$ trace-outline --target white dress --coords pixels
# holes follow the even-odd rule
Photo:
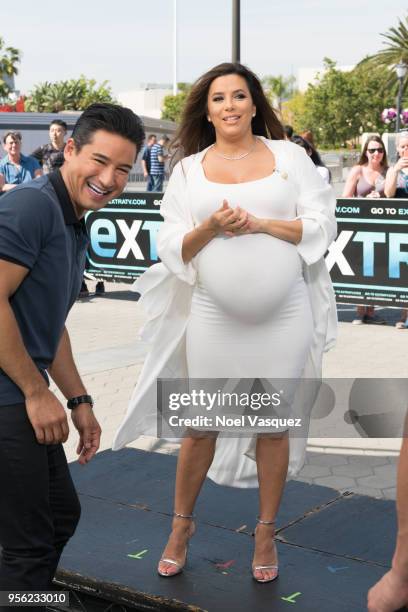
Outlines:
[[[163,263],[150,268],[136,284],[150,317],[144,334],[153,344],[124,419],[112,445],[115,451],[142,434],[156,435],[156,410],[155,383],[157,377],[224,378],[298,378],[302,376],[320,376],[321,355],[325,347],[333,343],[333,294],[329,277],[322,256],[335,235],[334,198],[331,188],[326,186],[303,150],[292,143],[264,140],[276,157],[276,171],[263,179],[237,184],[221,184],[208,181],[201,163],[205,151],[182,162],[175,168],[162,204],[162,212],[165,222],[159,235],[158,250]],[[232,237],[218,236],[208,243],[189,264],[184,264],[181,257],[181,246],[184,235],[220,207],[224,198],[234,207],[238,205],[258,217],[276,219],[302,218],[303,234],[301,243],[295,245],[266,234],[254,234]],[[243,487],[257,486],[256,467],[254,460],[256,437],[224,437],[218,437],[215,458],[208,475],[217,483]],[[289,473],[294,476],[303,464],[306,439],[291,439]],[[299,189],[301,181],[306,181],[303,215],[299,215]],[[308,258],[313,265],[305,274],[305,262]],[[310,196],[314,199],[313,206],[308,205]]]
[[[256,377],[299,378],[303,370],[312,336],[313,323],[308,294],[302,272],[301,258],[295,245],[263,233],[232,237],[216,236],[195,257],[197,280],[193,295],[191,313],[187,328],[187,365],[190,378],[243,377]],[[258,180],[237,184],[220,184],[209,181],[205,176],[202,164],[198,164],[191,178],[197,183],[196,197],[192,201],[192,213],[195,226],[199,225],[217,209],[225,198],[232,207],[239,206],[259,218],[292,219],[296,218],[296,195],[290,184],[277,172]]]

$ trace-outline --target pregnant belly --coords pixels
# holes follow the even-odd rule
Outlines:
[[[196,259],[198,270],[199,282],[218,306],[230,316],[249,323],[263,322],[274,316],[275,312],[285,300],[301,274],[301,261],[295,245],[264,234],[252,234],[232,238],[216,237],[199,254]]]

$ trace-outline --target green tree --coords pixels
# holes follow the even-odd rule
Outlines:
[[[34,88],[28,95],[26,102],[26,110],[30,112],[60,112],[64,110],[83,110],[92,103],[101,102],[115,102],[107,80],[98,86],[94,79],[88,79],[83,75],[78,79],[74,79],[52,83],[49,82],[41,83]]]
[[[176,122],[177,123],[180,121],[188,95],[191,89],[191,84],[182,82],[178,84],[178,91],[177,95],[169,95],[164,97],[163,101],[161,118],[164,119]]]
[[[296,80],[294,76],[285,77],[281,75],[276,77],[268,75],[262,79],[263,88],[270,103],[276,107],[280,114],[282,113],[282,105],[283,101],[291,97],[294,92],[294,84]]]
[[[404,20],[398,19],[398,26],[390,28],[387,32],[380,34],[386,40],[382,42],[386,47],[374,55],[368,56],[361,61],[359,65],[365,65],[372,68],[378,68],[385,69],[388,76],[387,81],[388,86],[393,88],[396,93],[398,80],[394,67],[401,62],[408,64],[408,14]],[[408,81],[406,78],[404,88],[406,90]]]
[[[7,98],[11,92],[11,88],[6,81],[5,77],[12,77],[18,74],[17,64],[21,61],[21,54],[19,50],[13,47],[6,47],[4,39],[0,37],[0,98]]]
[[[372,131],[379,131],[384,129],[380,116],[382,109],[392,104],[393,96],[386,86],[386,76],[380,68],[372,69],[365,66],[360,66],[349,72],[339,71],[332,60],[325,58],[324,62],[325,72],[318,76],[318,83],[310,85],[305,93],[304,108],[297,120],[303,129],[309,129],[313,131],[320,146],[334,147],[344,145],[347,141],[355,139],[361,132]]]
[[[305,93],[300,92],[296,92],[293,97],[286,101],[282,105],[282,113],[281,117],[283,123],[291,125],[296,133],[302,132],[309,128],[305,122]]]

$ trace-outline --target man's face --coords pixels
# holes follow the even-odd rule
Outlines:
[[[148,142],[148,146],[152,146],[157,142],[156,137],[151,137]]]
[[[11,135],[7,136],[6,140],[3,145],[4,149],[8,155],[10,155],[14,157],[19,155],[21,151],[21,140],[15,136]]]
[[[66,132],[64,128],[57,124],[51,124],[49,131],[50,140],[52,145],[56,148],[61,149],[64,144],[64,140]]]
[[[86,211],[98,210],[104,207],[108,202],[121,194],[126,185],[129,173],[134,163],[136,156],[136,145],[120,135],[110,133],[104,130],[99,130],[94,133],[91,143],[85,144],[78,153],[72,138],[68,139],[64,152],[65,162],[61,170],[67,189],[76,209],[77,214],[80,219]]]

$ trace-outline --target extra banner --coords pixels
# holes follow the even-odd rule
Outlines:
[[[332,244],[326,257],[326,263],[329,270],[335,291],[337,302],[356,304],[390,306],[399,307],[408,305],[408,199],[385,199],[351,198],[337,200],[336,213],[338,224],[338,235],[336,241]]]
[[[124,192],[121,197],[113,200],[104,208],[96,212],[91,212],[86,215],[85,221],[90,241],[90,245],[87,255],[87,271],[99,278],[119,282],[127,282],[131,283],[149,267],[158,261],[156,242],[157,233],[162,221],[159,210],[163,194],[156,192]]]
[[[383,199],[353,198],[337,200],[336,213],[338,224],[338,235],[326,255],[326,263],[330,273],[338,302],[356,304],[408,307],[408,199]],[[99,278],[131,283],[149,267],[158,261],[156,242],[157,233],[162,221],[159,210],[163,193],[128,192],[110,202],[105,209],[86,214],[86,224],[90,240],[87,267],[88,271]]]

